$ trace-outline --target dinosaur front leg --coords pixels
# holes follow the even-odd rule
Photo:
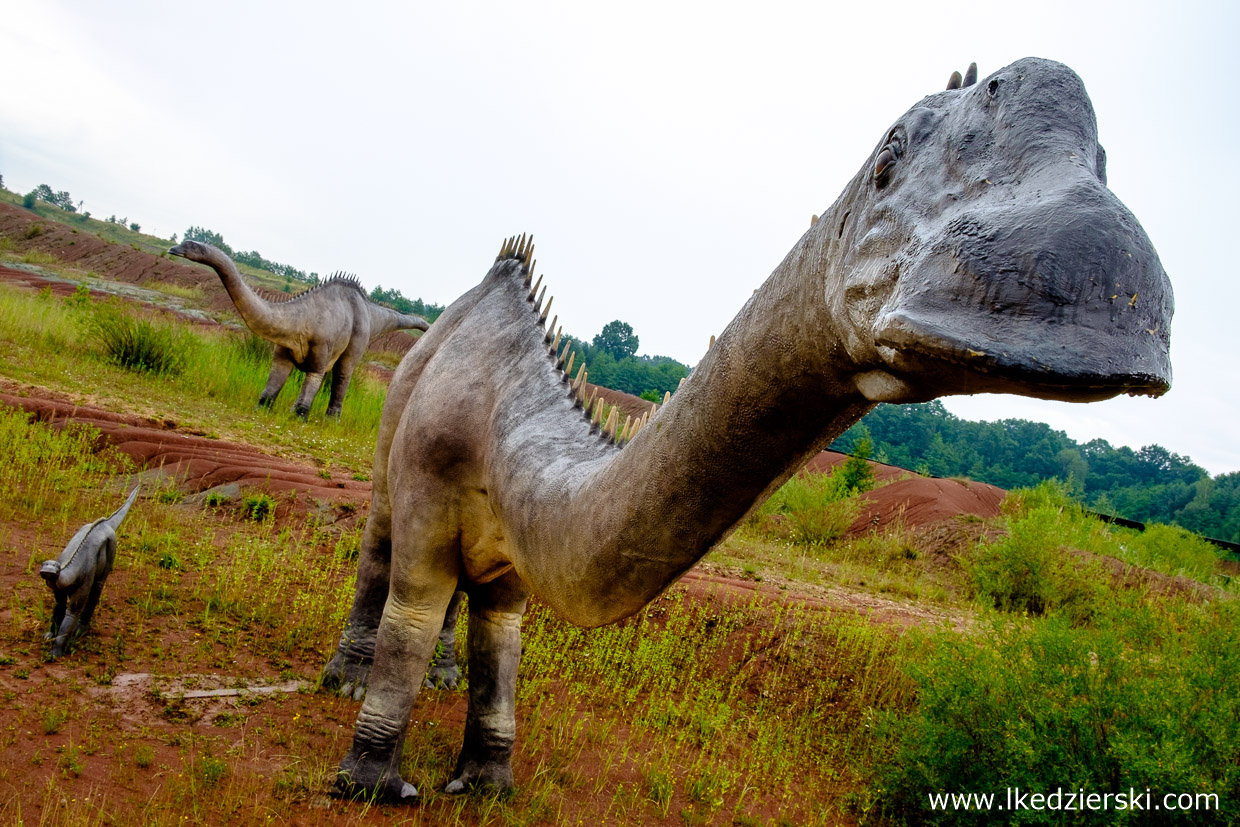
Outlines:
[[[426,688],[437,689],[442,688],[455,689],[460,679],[460,673],[455,654],[456,629],[463,592],[457,591],[449,604],[439,636],[435,654],[424,682]]]
[[[267,383],[260,396],[259,406],[270,408],[286,382],[294,366],[292,360],[290,351],[282,346],[277,346],[274,351],[272,365]]]
[[[348,797],[361,796],[394,803],[413,802],[418,794],[416,788],[399,777],[399,762],[412,707],[422,682],[427,664],[434,650],[440,623],[455,588],[456,573],[424,572],[417,582],[394,582],[377,635],[374,666],[370,674],[370,685],[358,716],[351,749],[341,762],[334,789],[336,795]]]
[[[312,403],[320,388],[324,378],[324,372],[306,372],[301,392],[293,407],[294,414],[303,420],[307,420]]]
[[[493,790],[506,790],[514,785],[511,756],[516,731],[515,712],[515,687],[521,652],[520,623],[528,603],[529,590],[515,573],[511,571],[501,578],[470,590],[470,617],[468,637],[469,663],[469,706],[463,743],[456,767],[455,778],[444,788],[447,793],[460,793],[471,787]]]
[[[62,656],[70,642],[76,637],[80,629],[80,622],[78,617],[70,610],[66,611],[53,639],[51,653],[51,659],[56,659]]]

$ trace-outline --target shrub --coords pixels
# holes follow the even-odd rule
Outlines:
[[[855,519],[861,502],[851,498],[842,478],[836,474],[823,474],[806,472],[789,479],[758,511],[759,519],[780,515],[775,522],[783,528],[788,537],[798,543],[811,546],[828,544],[842,537]]]
[[[271,496],[261,493],[246,495],[242,502],[242,512],[246,518],[256,522],[263,522],[275,514],[276,502]]]
[[[1220,557],[1215,546],[1202,538],[1178,527],[1156,524],[1151,524],[1143,532],[1125,540],[1120,555],[1126,562],[1172,575],[1181,575],[1210,583],[1215,577]]]
[[[980,545],[966,568],[973,579],[978,595],[998,609],[1038,616],[1054,611],[1063,611],[1076,626],[1088,621],[1103,590],[1105,578],[1096,562],[1089,562],[1067,550],[1064,545],[1071,542],[1071,522],[1074,515],[1061,509],[1043,506],[1010,523],[1008,535],[992,543]]]
[[[191,359],[196,340],[191,333],[177,325],[134,316],[123,310],[114,301],[96,307],[89,324],[90,332],[96,336],[107,360],[124,368],[171,378],[182,373]]]
[[[1155,803],[1166,793],[1208,793],[1217,795],[1213,809],[1158,814],[1078,809],[1069,820],[1063,812],[1025,812],[1014,823],[1218,823],[1220,809],[1240,795],[1240,702],[1232,688],[1240,678],[1240,653],[1231,637],[1238,614],[1234,605],[1220,602],[1205,609],[1181,606],[1167,619],[1150,609],[1117,610],[1096,628],[1074,628],[1062,617],[1027,623],[997,618],[979,634],[966,637],[945,631],[928,635],[908,670],[918,686],[918,706],[910,712],[880,715],[875,780],[886,814],[903,823],[976,824],[987,821],[965,811],[929,810],[928,793],[992,793],[1003,802],[1005,788],[1052,794],[1056,789],[1102,794],[1153,791]]]

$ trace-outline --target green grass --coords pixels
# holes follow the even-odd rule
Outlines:
[[[271,366],[265,343],[253,336],[220,329],[193,328],[153,319],[78,296],[59,301],[48,292],[35,295],[0,286],[0,372],[9,378],[88,398],[107,407],[174,421],[204,433],[259,445],[274,453],[342,466],[350,474],[367,474],[372,466],[374,441],[387,387],[362,370],[353,376],[339,422],[325,420],[328,380],[314,401],[309,422],[303,423],[290,412],[303,378],[298,372],[291,377],[269,412],[255,407]],[[160,370],[130,370],[117,363],[131,361],[144,365],[152,352],[165,354],[169,359]],[[113,327],[132,334],[113,347],[99,335],[100,327]]]

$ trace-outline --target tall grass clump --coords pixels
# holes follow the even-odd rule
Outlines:
[[[77,347],[78,327],[70,307],[55,299],[49,289],[34,295],[10,289],[1,289],[0,294],[0,340],[17,344],[24,347],[47,348],[60,352]]]
[[[161,377],[173,378],[183,373],[189,364],[198,343],[197,338],[182,325],[170,322],[139,316],[123,309],[116,302],[108,302],[96,305],[87,326],[108,361],[126,369],[149,373]]]

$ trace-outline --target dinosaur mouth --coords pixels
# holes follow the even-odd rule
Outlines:
[[[964,335],[915,314],[897,310],[881,318],[876,338],[879,352],[893,375],[919,377],[909,385],[916,395],[1007,393],[1064,401],[1098,401],[1120,395],[1159,397],[1171,388],[1171,368],[1165,337],[1153,329],[1117,336],[1084,329],[1064,329],[1050,321],[1035,325],[979,325]]]
[[[981,204],[946,218],[942,231],[903,267],[897,284],[872,328],[879,353],[895,377],[916,376],[914,383],[938,395],[1001,392],[1069,401],[1094,401],[1122,394],[1160,396],[1171,387],[1169,324],[1174,310],[1171,288],[1156,252],[1136,220],[1108,190],[1080,177],[1048,180],[1044,190],[1013,203]],[[923,380],[913,368],[926,371]]]

